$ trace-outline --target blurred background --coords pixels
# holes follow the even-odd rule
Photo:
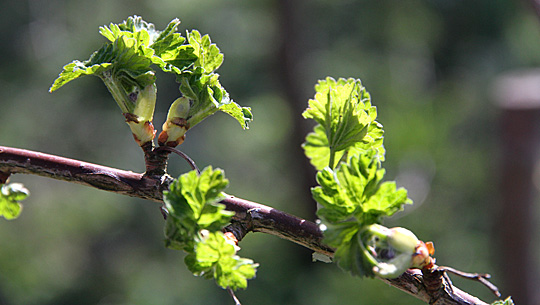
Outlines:
[[[218,113],[188,133],[182,148],[201,168],[207,165],[223,168],[231,182],[228,192],[314,221],[316,211],[308,189],[314,184],[314,174],[299,148],[311,125],[300,117],[317,81],[327,76],[361,78],[371,95],[385,129],[387,177],[407,188],[415,204],[386,222],[386,226],[407,226],[423,240],[435,242],[437,263],[466,271],[491,273],[504,296],[513,295],[517,304],[538,304],[540,246],[537,189],[540,184],[538,160],[539,102],[525,93],[540,88],[540,80],[522,89],[523,77],[529,79],[540,64],[540,20],[526,1],[494,0],[333,1],[141,0],[131,1],[3,0],[0,15],[0,145],[30,149],[137,172],[144,171],[143,157],[114,101],[98,78],[86,76],[49,95],[48,89],[64,65],[75,59],[85,60],[105,42],[97,27],[137,14],[162,29],[174,18],[182,20],[181,30],[196,28],[209,35],[226,56],[220,72],[222,83],[236,103],[252,107],[255,118],[249,131],[242,131],[235,120]],[[40,177],[13,175],[11,182],[23,182],[32,192],[19,219],[12,221],[0,220],[0,304],[233,304],[231,298],[211,281],[192,276],[183,263],[184,254],[163,247],[163,220],[157,204]],[[243,304],[424,304],[416,299],[377,280],[353,278],[332,264],[312,263],[310,250],[257,232],[244,238],[240,254],[261,264],[257,276],[245,291],[237,292]],[[179,94],[172,76],[158,74],[158,102],[154,123],[159,130],[170,104]],[[454,284],[490,303],[496,298],[479,283],[454,278]],[[174,155],[168,168],[174,177],[190,169]]]

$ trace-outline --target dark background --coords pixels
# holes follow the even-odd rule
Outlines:
[[[379,111],[379,120],[385,128],[387,178],[407,188],[415,204],[386,222],[388,226],[404,226],[415,232],[422,240],[435,242],[437,263],[466,271],[490,272],[505,296],[513,294],[518,304],[538,304],[538,213],[536,191],[540,175],[536,169],[536,137],[520,139],[522,133],[538,127],[532,124],[513,134],[501,120],[514,106],[501,107],[497,101],[506,99],[495,80],[506,72],[537,67],[540,63],[540,22],[526,2],[497,0],[329,1],[212,1],[202,0],[74,1],[8,0],[0,3],[0,144],[50,153],[137,172],[145,171],[142,155],[105,86],[95,77],[82,78],[49,95],[47,91],[63,66],[74,59],[85,60],[106,41],[98,33],[98,27],[137,14],[162,29],[174,18],[180,18],[182,31],[195,28],[210,35],[226,56],[220,72],[222,83],[236,103],[252,107],[255,118],[249,131],[242,131],[235,120],[218,113],[191,131],[181,149],[194,158],[200,168],[210,164],[224,169],[231,183],[228,192],[314,221],[315,204],[308,195],[314,176],[299,147],[311,126],[300,115],[314,93],[313,85],[325,76],[361,78]],[[0,304],[232,304],[231,298],[211,281],[193,277],[183,264],[183,253],[163,248],[163,220],[156,204],[50,179],[14,175],[11,182],[23,182],[32,192],[19,219],[0,222]],[[240,254],[261,263],[256,279],[249,282],[248,290],[237,293],[243,304],[423,304],[415,299],[376,280],[353,278],[331,264],[311,263],[311,252],[288,242],[258,233],[246,236]],[[524,173],[528,206],[520,207],[519,202],[504,195],[515,177],[505,172],[504,160],[523,160],[530,172]],[[159,130],[169,105],[179,95],[172,76],[158,74],[158,103],[154,123]],[[454,279],[456,285],[490,303],[495,298],[478,283]],[[507,147],[507,141],[518,137],[529,158],[524,159]],[[174,157],[169,170],[174,177],[189,169],[186,164]],[[524,216],[510,216],[502,202],[512,202]],[[520,223],[529,223],[523,230],[509,231]],[[536,106],[524,108],[536,118]],[[525,237],[525,244],[512,244]],[[510,123],[524,121],[519,116]]]

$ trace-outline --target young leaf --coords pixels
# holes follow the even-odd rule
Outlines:
[[[211,42],[210,37],[207,35],[202,36],[196,29],[192,31],[187,33],[187,37],[190,45],[194,48],[194,53],[197,57],[197,60],[194,64],[195,67],[201,67],[205,73],[209,74],[213,72],[219,68],[223,62],[224,57],[217,46]]]
[[[206,167],[199,175],[194,171],[184,174],[172,183],[169,191],[164,192],[164,202],[169,213],[165,230],[166,239],[166,246],[172,248],[189,252],[184,261],[189,269],[196,275],[215,279],[216,283],[221,287],[235,289],[247,287],[247,280],[254,277],[258,265],[251,260],[238,257],[236,253],[239,248],[227,240],[221,230],[230,220],[234,213],[224,209],[224,205],[218,203],[228,182],[221,170],[214,170],[210,167]]]
[[[22,207],[19,202],[25,199],[29,195],[29,191],[20,183],[13,183],[5,185],[0,185],[0,216],[2,216],[6,219],[9,220],[17,218],[20,214]]]
[[[373,277],[373,268],[377,263],[367,252],[360,237],[358,227],[353,231],[351,227],[349,234],[343,236],[347,238],[343,239],[334,254],[334,260],[342,270],[349,272],[353,275],[358,276],[362,276]],[[354,232],[354,234],[350,233]]]
[[[217,202],[222,199],[222,191],[228,186],[228,181],[224,176],[223,170],[217,169],[215,170],[211,167],[207,167],[198,175],[196,171],[191,171],[181,176],[172,183],[169,191],[164,192],[164,202],[169,214],[165,231],[167,239],[167,245],[177,249],[181,248],[191,252],[192,242],[201,230],[217,231],[222,229],[230,220],[234,213],[226,210],[223,204]]]
[[[151,85],[155,89],[155,73],[150,66],[155,65],[167,73],[174,73],[177,77],[182,95],[190,99],[190,110],[186,118],[182,117],[181,126],[170,132],[166,129],[175,129],[179,116],[168,116],[165,130],[160,135],[160,144],[174,146],[182,142],[185,131],[219,110],[229,114],[239,122],[243,128],[247,129],[252,117],[250,108],[240,106],[231,100],[227,92],[218,81],[219,76],[215,71],[223,62],[223,55],[216,45],[212,43],[208,35],[202,35],[196,30],[188,31],[186,38],[176,32],[180,21],[176,19],[172,20],[163,31],[156,30],[154,25],[145,21],[141,17],[133,16],[119,24],[112,24],[100,27],[100,33],[111,42],[96,51],[87,61],[74,61],[66,66],[50,88],[51,93],[71,81],[83,75],[94,75],[100,77],[123,112],[136,140],[141,146],[153,140],[155,131],[151,122],[156,101],[144,98],[143,94]],[[142,116],[136,113],[138,108],[148,110]]]
[[[51,87],[49,91],[53,92],[72,80],[85,75],[94,75],[103,79],[112,78],[119,83],[118,85],[121,95],[116,96],[112,93],[123,112],[129,112],[129,110],[135,107],[134,102],[129,97],[135,86],[141,89],[155,82],[155,77],[153,72],[150,67],[152,63],[151,59],[153,51],[143,46],[138,45],[138,41],[132,37],[120,36],[111,44],[107,44],[92,54],[90,58],[83,62],[76,60],[65,66],[60,74]]]
[[[381,168],[374,151],[366,154],[350,157],[347,164],[343,163],[336,171],[327,167],[317,174],[317,181],[320,186],[313,188],[312,193],[315,200],[323,206],[316,213],[324,220],[331,223],[338,223],[354,216],[364,225],[377,222],[381,216],[390,216],[402,208],[402,205],[410,202],[404,189],[396,189],[395,183],[389,182],[381,184],[385,171]]]
[[[315,165],[317,169],[321,169],[321,160],[328,156],[327,166],[334,168],[337,153],[348,149],[359,143],[367,144],[381,138],[376,128],[371,128],[372,134],[368,136],[369,126],[376,118],[376,109],[371,104],[369,95],[359,80],[351,79],[342,79],[336,80],[330,77],[321,81],[315,86],[316,91],[315,98],[309,101],[309,106],[303,114],[304,118],[313,118],[321,127],[308,140],[314,141],[303,146],[308,148],[306,152],[310,158],[316,160]],[[322,143],[327,143],[323,147]]]
[[[204,232],[199,240],[195,243],[195,251],[186,256],[185,262],[189,269],[197,276],[204,276],[208,278],[214,278],[217,284],[222,288],[243,289],[247,288],[247,280],[253,278],[255,275],[258,265],[249,259],[241,258],[236,255],[237,250],[233,244],[227,242],[222,232]]]
[[[511,297],[508,297],[508,298],[503,301],[504,300],[499,300],[492,303],[491,305],[514,305],[514,303]]]
[[[228,93],[222,86],[218,79],[219,75],[215,73],[211,73],[207,74],[202,67],[199,67],[192,72],[186,72],[177,76],[177,80],[180,84],[180,90],[183,95],[193,101],[188,115],[188,120],[189,128],[191,128],[209,116],[220,110],[230,115],[237,120],[244,129],[248,129],[249,122],[253,119],[250,107],[241,107],[230,99]]]
[[[382,126],[377,122],[372,122],[368,128],[368,132],[362,141],[357,143],[346,149],[335,152],[335,158],[338,162],[345,162],[348,156],[363,154],[371,150],[375,150],[377,159],[382,162],[384,161],[385,151],[383,144],[383,133]],[[302,146],[306,155],[310,160],[312,165],[318,170],[320,170],[329,165],[330,155],[330,150],[327,137],[324,128],[320,125],[316,125],[313,132],[309,133],[306,138],[306,142]]]

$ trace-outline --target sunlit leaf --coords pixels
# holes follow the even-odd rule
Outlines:
[[[249,259],[242,258],[236,255],[236,251],[235,246],[226,241],[222,232],[211,232],[206,234],[195,244],[195,251],[186,256],[185,261],[187,266],[195,275],[204,276],[208,278],[214,278],[217,284],[222,288],[241,289],[247,288],[247,280],[253,278],[255,275],[258,264]]]
[[[29,192],[22,184],[18,183],[12,183],[5,185],[0,185],[0,216],[2,216],[8,220],[17,218],[20,214],[22,209],[20,202],[28,197]]]
[[[217,202],[223,198],[222,191],[228,186],[228,181],[224,176],[223,170],[217,169],[215,170],[211,167],[207,167],[198,175],[196,171],[191,171],[182,175],[171,184],[169,191],[164,192],[164,198],[165,206],[169,213],[167,220],[166,232],[165,233],[170,243],[178,248],[185,242],[187,249],[191,246],[190,241],[193,240],[200,230],[207,230],[214,231],[221,230],[230,220],[234,213],[226,210],[223,204]]]
[[[343,155],[347,155],[349,149],[356,150],[363,150],[376,149],[379,153],[379,158],[384,159],[384,149],[382,145],[382,128],[375,120],[377,115],[375,107],[371,106],[370,97],[359,80],[351,79],[338,79],[328,78],[319,82],[315,87],[316,91],[315,98],[309,101],[309,106],[303,114],[304,117],[314,119],[318,124],[315,128],[315,132],[309,135],[304,146],[307,156],[311,159],[314,166],[319,170],[326,166],[333,168]]]

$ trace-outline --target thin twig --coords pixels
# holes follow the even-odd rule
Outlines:
[[[157,148],[156,147],[155,151],[166,150],[164,151],[172,152],[180,156],[189,163],[189,164],[193,170],[196,170],[200,175],[200,171],[195,162],[186,154],[181,151],[171,147],[167,146],[161,146]]]
[[[490,274],[470,273],[460,271],[451,267],[444,266],[440,266],[436,269],[443,271],[454,274],[463,278],[477,281],[483,284],[484,285],[498,297],[501,297],[501,295],[497,286],[496,286],[488,280],[491,276]]]
[[[229,294],[233,299],[235,303],[235,305],[241,305],[240,301],[239,300],[236,296],[234,292],[231,288],[228,287],[227,290]]]

